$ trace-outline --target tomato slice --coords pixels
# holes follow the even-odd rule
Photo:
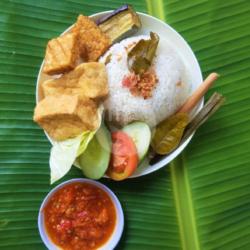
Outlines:
[[[111,134],[112,140],[112,147],[111,158],[107,172],[107,175],[114,180],[123,180],[130,176],[136,169],[139,161],[136,147],[132,139],[124,132],[120,131],[116,131]]]

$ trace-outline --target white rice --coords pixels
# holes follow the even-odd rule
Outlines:
[[[184,102],[188,96],[189,90],[189,85],[185,79],[185,67],[179,56],[176,52],[165,40],[161,39],[160,40],[155,59],[154,59],[153,64],[158,80],[156,87],[153,92],[153,96],[148,99],[144,99],[141,97],[133,96],[128,88],[122,86],[122,80],[129,72],[127,64],[127,52],[125,48],[132,43],[139,41],[141,39],[149,39],[149,36],[138,36],[134,37],[128,38],[112,46],[100,60],[100,62],[105,62],[106,58],[110,53],[112,54],[110,62],[106,66],[108,76],[109,90],[109,96],[104,105],[106,110],[108,111],[108,120],[123,126],[133,121],[137,120],[146,122],[149,126],[153,127],[176,111]],[[183,83],[179,87],[179,82]]]

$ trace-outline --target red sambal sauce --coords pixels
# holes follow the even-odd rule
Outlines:
[[[111,199],[107,193],[101,189],[91,184],[78,182],[66,185],[57,191],[50,199],[44,209],[44,214],[46,231],[53,242],[65,250],[88,250],[96,249],[104,244],[112,234],[115,227],[116,219],[116,214],[114,205]]]

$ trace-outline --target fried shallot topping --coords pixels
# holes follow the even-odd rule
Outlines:
[[[158,80],[156,74],[154,70],[151,69],[141,74],[135,74],[134,72],[129,74],[124,77],[122,83],[123,87],[127,87],[130,91],[132,95],[137,96],[143,97],[145,99],[151,98],[152,96],[153,91],[155,88],[157,84]]]

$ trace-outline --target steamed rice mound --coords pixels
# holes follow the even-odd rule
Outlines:
[[[158,78],[158,82],[154,90],[151,98],[145,99],[139,96],[133,96],[128,88],[124,87],[122,84],[122,79],[130,73],[127,64],[127,55],[129,50],[141,39],[149,39],[149,36],[139,36],[128,38],[112,46],[100,60],[100,62],[106,63],[106,68],[108,76],[109,92],[109,96],[104,104],[106,112],[106,119],[110,122],[119,126],[124,126],[133,121],[145,121],[149,126],[153,127],[176,111],[184,103],[188,96],[189,87],[184,78],[185,72],[184,64],[182,63],[181,59],[174,49],[165,41],[160,38],[159,45],[154,59],[152,65]]]

